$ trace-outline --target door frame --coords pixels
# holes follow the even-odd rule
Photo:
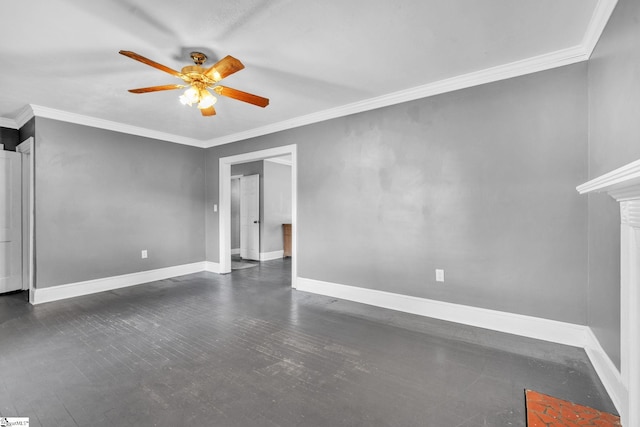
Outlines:
[[[23,244],[28,243],[29,249],[26,261],[23,256],[23,263],[28,263],[28,279],[29,301],[32,305],[34,303],[35,289],[35,216],[35,147],[35,141],[33,137],[30,137],[16,147],[16,151],[22,154],[22,160],[21,164],[25,166],[25,155],[29,158],[27,160],[29,167],[28,183],[24,183],[24,176],[22,176],[23,180],[22,185],[22,206],[24,209],[26,197],[28,201],[28,207],[27,224],[22,223],[22,236]],[[26,272],[23,264],[23,274]],[[22,218],[26,218],[23,213]]]
[[[297,288],[297,171],[297,144],[293,144],[219,158],[219,274],[231,273],[231,260],[230,211],[231,199],[230,195],[231,177],[231,165],[261,160],[290,154],[292,158],[291,171],[292,223],[292,255],[291,282],[292,288]]]

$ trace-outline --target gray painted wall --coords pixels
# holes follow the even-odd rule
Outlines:
[[[264,164],[264,221],[261,228],[263,235],[262,244],[262,252],[271,252],[283,250],[284,246],[282,224],[287,223],[291,223],[292,213],[291,186],[291,166],[265,161]]]
[[[280,145],[298,144],[298,270],[303,277],[582,324],[586,324],[587,199],[578,195],[574,187],[587,179],[587,66],[583,63],[354,115],[213,148],[207,150],[207,260],[218,262],[218,217],[211,207],[218,202],[218,158]],[[446,284],[435,284],[434,268],[445,268]]]
[[[640,2],[633,0],[620,0],[589,62],[588,68],[589,106],[589,179],[593,178],[640,158],[640,64]],[[595,194],[588,197],[589,233],[589,253],[588,322],[607,353],[619,368],[620,364],[620,224],[619,204],[607,195]]]
[[[205,257],[204,236],[204,161],[202,149],[42,118],[36,118],[36,155],[35,182],[37,287],[41,288],[202,261]],[[141,249],[148,249],[149,259],[141,259]]]

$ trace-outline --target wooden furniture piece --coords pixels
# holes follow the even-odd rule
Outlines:
[[[283,246],[284,250],[283,257],[290,257],[292,256],[291,251],[292,251],[291,244],[291,235],[292,231],[291,228],[291,224],[284,224],[282,225],[283,231]]]

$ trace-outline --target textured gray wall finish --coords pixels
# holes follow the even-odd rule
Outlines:
[[[207,260],[218,262],[218,216],[210,209],[218,200],[218,158],[281,145],[298,144],[298,274],[302,277],[581,324],[586,324],[587,240],[586,198],[579,196],[574,187],[587,179],[587,127],[586,64],[580,64],[432,97],[208,149],[207,162]],[[446,270],[446,284],[437,284],[433,278],[436,267]]]
[[[35,212],[36,216],[36,284],[41,288],[203,261],[205,257],[204,240],[204,163],[202,149],[37,117],[36,134]],[[141,249],[148,249],[149,259],[141,259]]]

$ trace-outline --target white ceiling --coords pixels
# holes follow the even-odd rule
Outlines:
[[[615,4],[615,0],[276,0],[192,1],[158,0],[24,0],[3,2],[0,30],[0,115],[6,123],[15,122],[29,104],[36,115],[97,123],[107,127],[114,122],[132,133],[165,135],[172,140],[206,146],[449,90],[587,59]],[[189,51],[200,50],[213,57],[208,64],[229,54],[241,60],[247,68],[225,79],[223,84],[270,98],[270,105],[264,109],[227,98],[218,99],[215,117],[202,117],[196,107],[184,107],[178,102],[179,90],[136,95],[126,89],[180,82],[177,78],[118,54],[120,49],[133,51],[177,70],[191,63]]]

